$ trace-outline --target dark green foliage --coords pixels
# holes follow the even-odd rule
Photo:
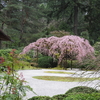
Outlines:
[[[80,34],[80,36],[88,40],[89,40],[89,35],[88,31],[82,31]]]
[[[51,98],[54,100],[62,100],[68,96],[65,94],[58,94],[60,95],[55,95]]]
[[[92,44],[93,44],[97,41],[100,40],[100,23],[99,25],[100,21],[100,17],[99,19],[100,13],[100,2],[97,0],[89,0],[88,7],[87,12],[88,10],[88,12],[85,17],[86,22],[90,23],[89,24],[87,28],[89,32],[90,39],[89,39],[91,43]]]
[[[71,31],[71,27],[67,24],[65,23],[67,22],[62,22],[60,23],[58,29],[59,27],[59,30]]]
[[[65,99],[62,100],[99,100],[100,99],[100,95],[99,91],[90,87],[84,86],[77,86],[79,87],[75,87],[67,91],[65,94],[68,95]]]
[[[96,42],[93,47],[94,47],[95,51],[95,54],[97,57],[100,53],[100,42]]]
[[[84,17],[86,10],[86,6],[88,2],[85,1],[87,0],[82,1],[74,0],[75,1],[71,0],[57,0],[59,1],[52,0],[54,1],[48,0],[47,7],[51,10],[47,12],[47,18],[49,21],[50,23],[50,18],[52,21],[52,17],[54,20],[54,17],[58,19],[59,22],[57,23],[59,23],[57,27],[56,26],[56,31],[59,27],[59,30],[63,30],[72,32],[72,31],[77,25],[78,24],[79,24],[77,28],[79,33],[78,32],[78,36],[80,32],[84,30],[85,27],[86,29],[86,25],[84,21]]]
[[[45,25],[43,21],[42,20],[42,19],[44,15],[42,10],[44,9],[39,5],[44,1],[37,0],[39,1],[27,0],[10,0],[12,1],[6,0],[2,0],[0,5],[3,7],[0,7],[0,29],[1,29],[9,36],[10,36],[13,41],[12,43],[10,42],[3,42],[2,48],[3,47],[7,48],[8,47],[12,48],[16,48],[27,45],[28,44],[33,41],[31,37],[35,37],[34,36],[35,33],[39,33],[41,29],[42,31]]]
[[[99,91],[90,87],[84,86],[77,86],[79,87],[75,87],[69,90],[64,94],[68,94],[66,95],[71,94],[86,93],[92,93],[93,92],[98,93]]]
[[[100,93],[80,93],[78,94],[74,94],[70,95],[64,99],[62,100],[100,100]]]
[[[52,98],[48,96],[35,96],[29,99],[27,100],[52,100]]]
[[[46,37],[46,34],[42,32],[40,33],[35,34],[28,36],[30,37],[29,42],[34,42],[40,38]]]
[[[49,56],[42,56],[44,57],[40,57],[38,60],[38,66],[44,68],[52,68],[57,66],[57,62],[53,61],[53,58]]]

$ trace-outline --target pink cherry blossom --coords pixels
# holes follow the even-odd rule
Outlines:
[[[70,57],[72,60],[73,58],[79,60],[77,61],[82,61],[83,58],[89,55],[90,56],[93,58],[95,58],[94,53],[94,48],[90,45],[88,40],[85,39],[78,36],[72,35],[66,35],[68,36],[58,37],[52,36],[48,38],[41,38],[39,39],[35,42],[31,43],[23,49],[23,51],[19,54],[25,54],[31,50],[32,49],[41,53],[45,55],[51,56],[55,59],[59,59],[58,60],[59,65],[63,59],[67,57]]]

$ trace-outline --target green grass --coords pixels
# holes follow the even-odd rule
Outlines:
[[[67,72],[57,71],[45,71],[45,73],[52,73],[63,74],[76,74],[72,72]]]
[[[59,70],[64,70],[64,68],[59,66],[55,67],[50,69]]]
[[[99,78],[88,78],[74,77],[65,77],[51,76],[34,76],[33,78],[39,79],[42,80],[54,81],[58,81],[69,82],[78,82],[91,81],[98,79],[99,81]]]

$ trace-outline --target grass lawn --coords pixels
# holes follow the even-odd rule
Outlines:
[[[100,79],[100,78],[89,78],[75,77],[65,77],[51,76],[34,76],[33,78],[44,80],[53,81],[57,81],[70,82],[78,82],[91,81],[99,79],[98,80]]]

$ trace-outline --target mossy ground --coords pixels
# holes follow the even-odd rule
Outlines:
[[[69,82],[78,82],[91,81],[95,80],[95,78],[89,78],[75,77],[66,77],[52,76],[34,76],[33,78],[39,79],[42,80],[54,81],[58,81]],[[99,81],[99,78],[98,79]]]

